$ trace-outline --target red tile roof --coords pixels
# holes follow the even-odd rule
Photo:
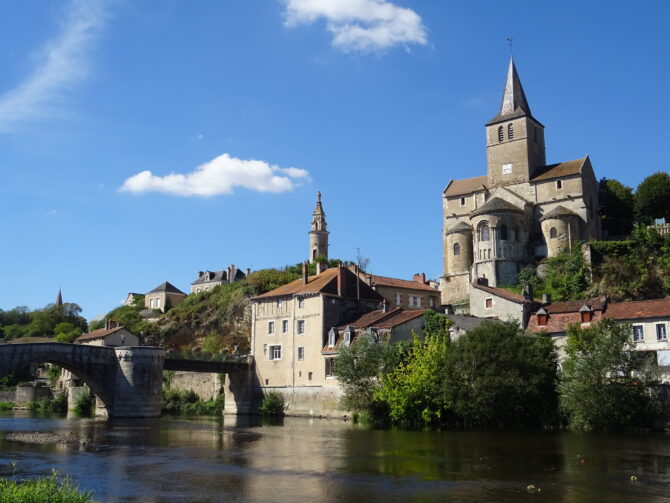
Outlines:
[[[415,318],[422,316],[427,310],[404,310],[401,308],[397,307],[385,312],[382,310],[371,311],[348,323],[343,324],[337,328],[343,330],[349,327],[353,327],[357,329],[374,328],[380,328],[391,329]]]
[[[552,302],[544,306],[544,309],[550,314],[574,312],[579,312],[580,308],[585,305],[589,306],[594,310],[604,310],[607,305],[607,301],[605,296],[571,301]]]
[[[480,176],[471,178],[451,181],[445,190],[445,195],[448,197],[469,194],[476,191],[486,189],[487,176]]]
[[[577,311],[573,311],[569,312],[553,313],[550,312],[547,318],[547,325],[538,325],[538,316],[534,314],[530,316],[526,329],[531,332],[536,333],[562,333],[566,331],[568,325],[576,323],[581,323],[581,314]],[[593,312],[593,316],[591,323],[599,322],[603,317],[601,309]]]
[[[545,166],[538,169],[531,180],[532,181],[541,181],[561,177],[579,174],[581,171],[589,156],[586,157],[561,163]]]
[[[609,303],[604,317],[622,320],[628,320],[644,318],[665,317],[670,317],[670,299],[657,299],[653,300],[624,302],[618,303]]]
[[[338,296],[338,271],[342,271],[345,280],[342,295],[344,297],[356,298],[360,292],[360,299],[383,301],[384,298],[367,285],[362,279],[358,280],[360,285],[356,286],[357,278],[348,268],[343,267],[341,268],[338,267],[325,270],[321,274],[314,276],[308,278],[307,284],[303,284],[302,278],[260,295],[253,298],[260,299],[276,297],[315,293],[320,293]]]
[[[125,329],[125,326],[119,326],[109,329],[103,329],[105,328],[95,330],[92,332],[83,334],[77,338],[74,342],[97,339],[105,337],[120,330]]]
[[[370,275],[372,279],[372,285],[386,286],[398,288],[402,288],[426,291],[436,293],[440,292],[426,284],[417,281],[394,278],[375,275]],[[362,272],[363,277],[365,276]]]

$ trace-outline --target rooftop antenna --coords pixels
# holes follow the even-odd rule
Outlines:
[[[514,57],[513,56],[513,37],[508,37],[506,40],[509,46],[510,56]]]

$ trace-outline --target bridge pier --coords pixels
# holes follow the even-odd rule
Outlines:
[[[119,347],[114,349],[118,366],[112,392],[113,402],[108,408],[108,417],[139,418],[159,417],[161,413],[162,386],[165,351],[161,349],[152,347]]]
[[[253,358],[248,356],[248,365],[238,369],[230,371],[226,374],[223,388],[224,390],[224,414],[229,415],[240,415],[253,414],[257,412],[258,402],[255,395],[255,391],[258,387],[254,385],[256,379]]]

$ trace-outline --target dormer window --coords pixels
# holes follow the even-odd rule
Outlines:
[[[335,329],[331,329],[331,330],[329,333],[329,337],[328,346],[331,348],[335,347],[336,333]]]
[[[513,123],[509,123],[507,127],[508,139],[511,140],[514,138],[514,130]]]
[[[545,309],[541,309],[536,313],[537,319],[537,325],[540,326],[546,326],[548,321],[548,314]]]
[[[583,324],[587,323],[591,323],[593,316],[593,312],[590,306],[584,305],[579,310],[581,318],[581,323]]]
[[[498,140],[499,142],[503,142],[504,138],[504,131],[503,126],[499,126],[498,131]]]

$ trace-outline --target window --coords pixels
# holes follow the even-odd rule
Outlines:
[[[287,320],[282,320],[282,333],[287,333],[288,331],[289,325],[289,321]]]
[[[659,324],[656,324],[656,329],[657,341],[667,341],[667,332],[666,325],[663,323]]]
[[[296,331],[298,335],[304,334],[305,330],[305,320],[297,320],[296,325]]]
[[[490,231],[488,223],[487,224],[486,222],[481,225],[479,229],[480,237],[480,241],[489,241],[490,237]]]
[[[557,237],[557,231],[555,227],[552,227],[550,230],[550,239],[556,239]]]
[[[455,243],[453,247],[453,252],[454,256],[456,256],[460,255],[460,245],[459,243]]]
[[[465,206],[466,202],[466,201],[465,197],[461,197],[460,200],[460,204],[461,206]]]
[[[314,373],[310,372],[308,374],[308,380],[310,380],[311,382],[312,378],[313,374]]]
[[[415,296],[409,295],[408,297],[409,307],[414,307],[415,303]]]
[[[268,324],[268,333],[269,335],[273,335],[275,332],[275,325],[274,321],[269,321]]]
[[[282,303],[283,305],[282,299],[277,299],[276,303],[277,309],[281,309],[282,307]]]
[[[643,342],[644,340],[644,329],[642,325],[634,325],[633,328],[633,341],[636,342]]]
[[[346,346],[349,346],[351,342],[352,335],[352,331],[350,330],[346,330],[344,336],[344,342]]]
[[[558,179],[560,180],[556,180],[556,189],[560,189],[559,190],[563,188],[562,180]]]
[[[508,229],[506,225],[504,224],[502,224],[500,228],[500,240],[508,240]]]
[[[154,307],[154,299],[152,298],[149,299],[150,307],[152,310]]]
[[[499,142],[503,142],[504,138],[504,130],[502,125],[498,127],[498,140]]]
[[[273,345],[269,347],[269,359],[272,360],[281,360],[281,345]]]
[[[155,301],[156,308],[160,308],[160,298],[156,298]]]
[[[508,139],[510,140],[514,138],[514,128],[513,123],[509,123],[507,127]]]
[[[512,173],[512,169],[513,165],[510,163],[502,165],[502,171],[503,175],[507,175]]]
[[[300,298],[298,301],[298,307],[300,308],[304,308],[304,298]]]
[[[298,347],[298,360],[300,361],[304,360],[304,347]]]
[[[329,341],[328,346],[332,348],[333,347],[335,346],[336,334],[336,333],[333,329],[329,334]]]
[[[326,377],[333,377],[334,375],[334,366],[335,359],[333,358],[329,358],[325,360],[325,373]]]
[[[489,298],[485,299],[485,305],[486,309],[491,309],[493,306],[493,300],[492,298]]]
[[[422,306],[423,297],[417,295],[415,303],[417,308],[418,307],[421,308]]]
[[[395,298],[396,304],[397,306],[401,306],[402,300],[402,298],[401,294],[397,293],[396,292]]]

